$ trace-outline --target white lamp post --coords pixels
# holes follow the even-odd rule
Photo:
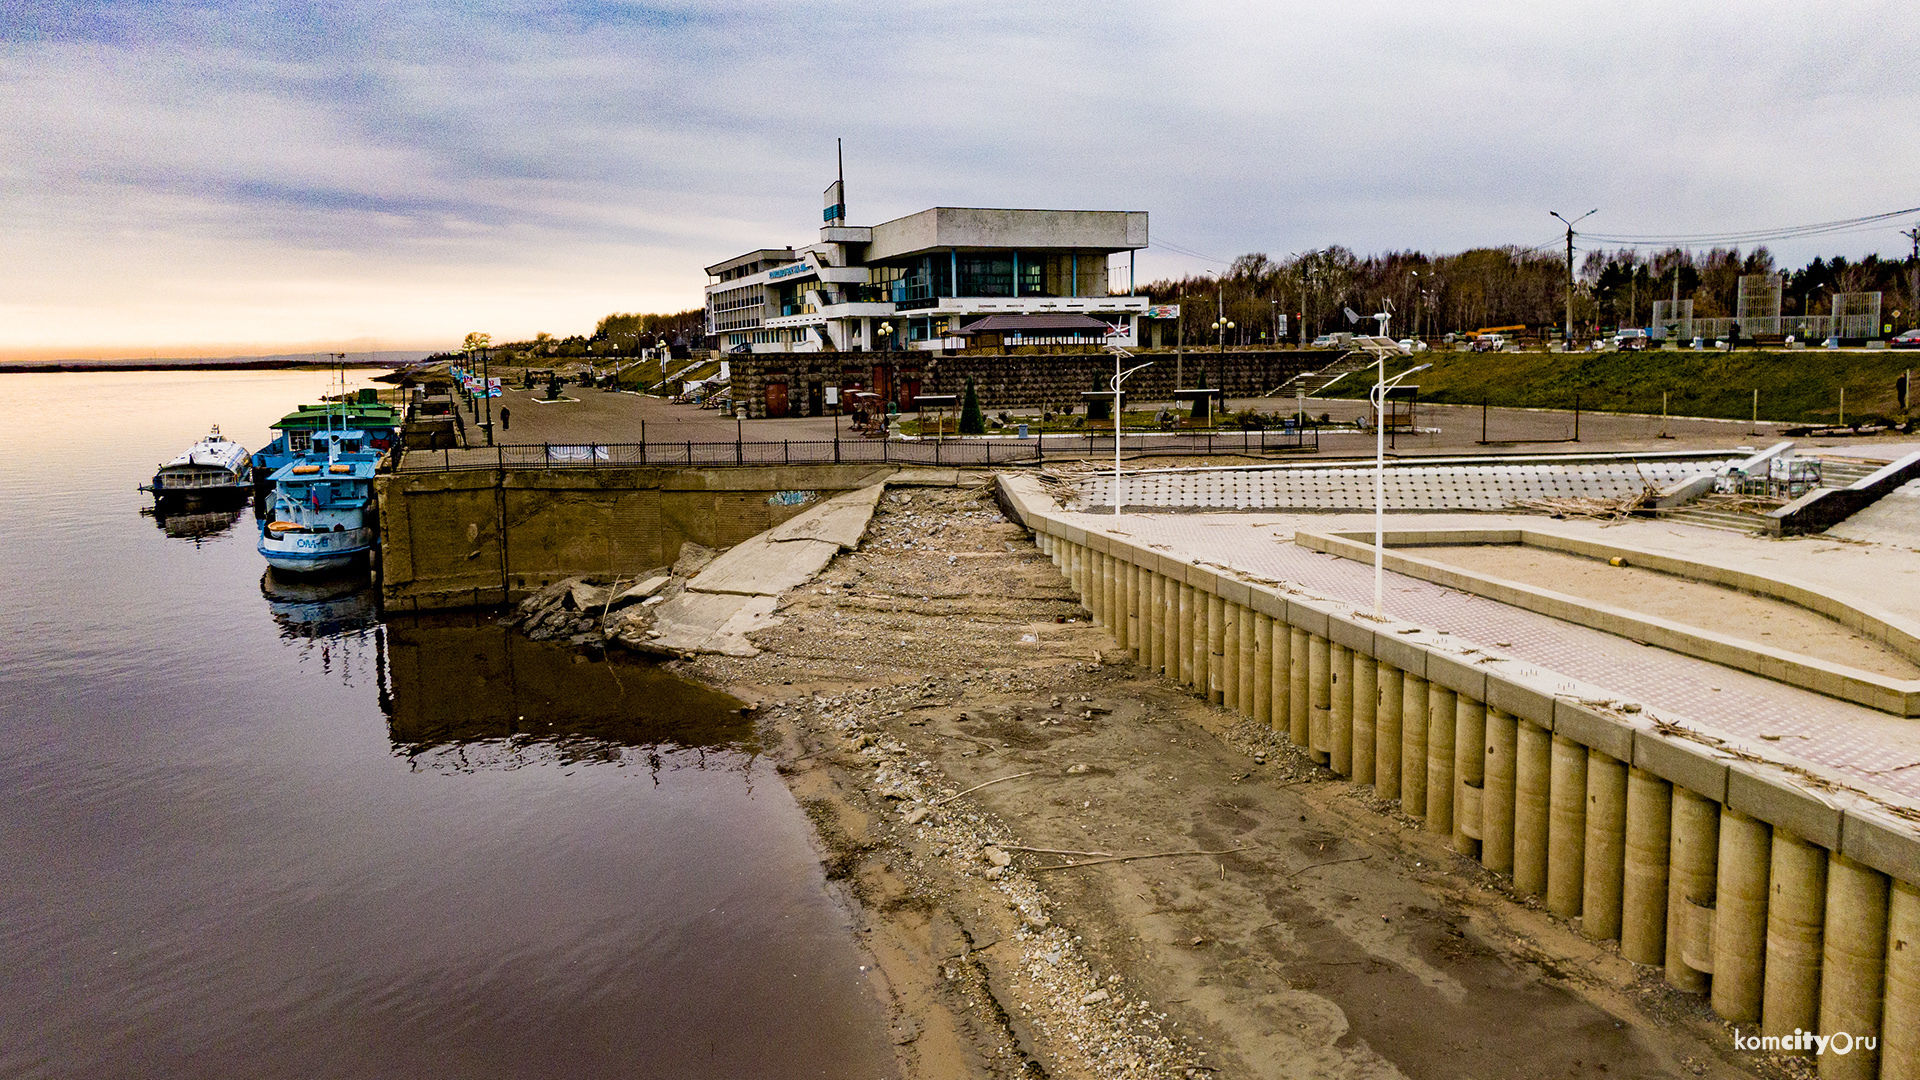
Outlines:
[[[1116,367],[1111,383],[1113,395],[1113,413],[1115,448],[1115,475],[1113,492],[1115,517],[1121,516],[1123,499],[1121,493],[1121,452],[1122,384],[1126,378],[1152,364],[1151,360],[1122,371],[1120,365],[1122,358],[1129,355],[1117,347],[1114,351]]]
[[[1376,441],[1374,579],[1374,596],[1373,613],[1376,620],[1382,617],[1384,583],[1384,406],[1388,392],[1409,376],[1430,368],[1431,364],[1420,365],[1398,375],[1390,382],[1386,380],[1384,369],[1385,351],[1381,350],[1379,357],[1379,375],[1370,396],[1375,411]]]

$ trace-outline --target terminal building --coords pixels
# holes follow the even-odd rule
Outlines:
[[[754,250],[707,267],[706,330],[715,347],[733,353],[958,350],[972,345],[1135,344],[1149,303],[1146,296],[1114,295],[1109,266],[1113,256],[1127,252],[1125,290],[1132,291],[1132,253],[1148,245],[1148,214],[1140,211],[1044,210],[937,207],[872,226],[846,225],[843,183],[829,187],[818,244]]]

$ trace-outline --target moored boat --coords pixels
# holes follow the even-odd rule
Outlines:
[[[301,405],[272,425],[276,437],[253,456],[254,477],[258,483],[266,484],[272,474],[313,448],[321,438],[344,429],[361,433],[365,448],[383,452],[397,441],[400,418],[397,408],[379,402],[375,391],[367,389],[349,397],[343,390],[339,399],[318,404]]]
[[[177,457],[159,466],[150,484],[141,485],[141,490],[152,493],[157,504],[173,506],[241,500],[251,489],[251,457],[245,447],[223,436],[215,424],[210,434],[196,442]]]
[[[367,433],[359,431],[314,432],[308,450],[273,472],[267,510],[262,516],[258,549],[273,569],[294,573],[312,573],[339,570],[365,562],[373,547],[372,493],[375,472],[381,453],[367,446]]]

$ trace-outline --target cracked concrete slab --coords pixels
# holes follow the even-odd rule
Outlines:
[[[763,534],[770,540],[783,543],[800,540],[814,540],[835,543],[841,550],[853,551],[860,543],[879,499],[884,492],[886,484],[875,484],[868,487],[836,496],[774,528]]]

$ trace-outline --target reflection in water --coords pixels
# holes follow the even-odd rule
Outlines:
[[[377,594],[364,571],[336,576],[302,576],[279,574],[270,568],[264,572],[259,585],[282,640],[294,645],[302,661],[317,661],[323,674],[337,674],[345,686],[358,686],[360,678],[373,677],[383,710],[390,694],[385,673],[385,640]]]
[[[653,773],[675,767],[722,768],[740,772],[749,780],[757,744],[754,727],[738,700],[679,679],[648,664],[528,640],[500,625],[455,617],[423,617],[389,622],[387,646],[392,685],[389,729],[394,751],[419,767],[465,771],[543,763],[605,762],[617,765],[646,765]]]
[[[156,524],[169,538],[194,541],[197,546],[200,541],[217,537],[226,533],[237,521],[245,509],[239,507],[195,510],[190,512],[181,510],[161,510],[155,507],[143,507],[139,512],[154,519]]]

